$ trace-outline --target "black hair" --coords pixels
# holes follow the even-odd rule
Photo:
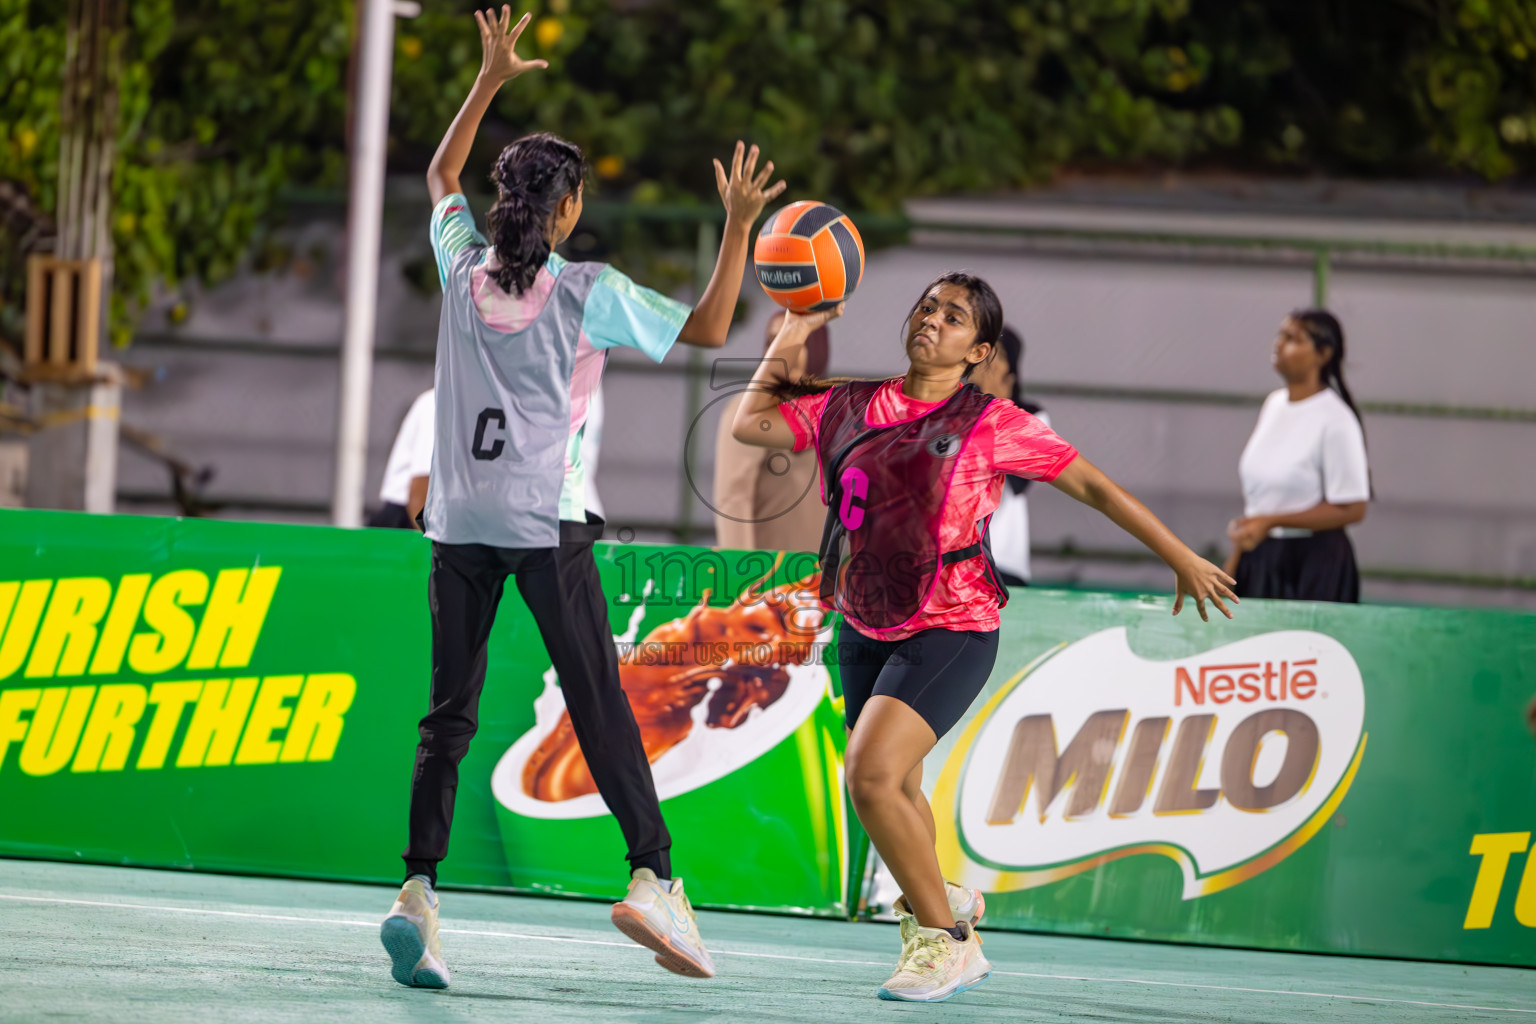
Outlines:
[[[1300,309],[1290,314],[1317,349],[1329,349],[1329,357],[1319,372],[1322,383],[1336,391],[1361,423],[1363,433],[1363,420],[1344,378],[1345,336],[1341,323],[1334,315],[1323,309]]]
[[[499,264],[493,274],[498,285],[509,294],[521,295],[533,282],[551,252],[549,237],[550,222],[560,200],[577,192],[587,174],[586,160],[579,146],[550,133],[537,133],[518,140],[503,150],[490,177],[497,189],[497,198],[488,215],[488,224]]]
[[[1000,341],[1002,350],[1007,361],[1008,370],[1014,377],[1011,398],[1014,404],[1023,409],[1024,405],[1022,382],[1022,364],[1025,347],[1024,339],[1013,327],[1006,325],[1002,329]]]
[[[953,284],[966,289],[972,301],[972,315],[975,326],[975,337],[972,344],[988,343],[992,346],[988,359],[995,358],[1005,330],[1002,305],[996,293],[984,279],[964,271],[953,271],[941,275],[928,284],[909,310],[902,327],[902,338],[905,342],[912,317],[926,297],[936,288],[944,284]],[[968,364],[962,374],[962,380],[969,380],[979,363]]]
[[[902,325],[902,339],[904,344],[912,316],[929,293],[942,284],[954,284],[967,289],[972,301],[976,333],[972,345],[987,342],[993,346],[988,359],[995,357],[1004,332],[1002,306],[997,294],[984,279],[963,271],[954,271],[939,276],[927,285],[907,313]],[[821,379],[808,375],[797,381],[780,381],[769,389],[782,402],[812,394],[819,394],[839,385],[852,382],[855,378],[839,378]],[[962,375],[962,380],[968,380],[978,364],[968,364]]]

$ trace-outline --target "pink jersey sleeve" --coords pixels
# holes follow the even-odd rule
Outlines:
[[[816,394],[804,395],[781,403],[779,408],[794,435],[795,440],[793,450],[797,452],[805,450],[814,444],[822,412],[830,396],[830,391]]]
[[[1039,419],[1008,401],[996,400],[990,404],[985,417],[992,428],[992,446],[991,459],[993,471],[1045,482],[1052,482],[1079,453],[1074,447],[1055,433]]]

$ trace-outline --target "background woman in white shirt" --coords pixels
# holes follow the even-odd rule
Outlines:
[[[1236,579],[1239,596],[1357,603],[1359,599],[1359,579],[1353,549],[1343,527],[1363,520],[1371,491],[1364,436],[1359,414],[1343,376],[1344,332],[1338,320],[1325,310],[1303,310],[1286,317],[1274,344],[1272,363],[1286,384],[1268,396],[1239,463],[1246,512],[1227,527],[1234,548],[1226,569]]]

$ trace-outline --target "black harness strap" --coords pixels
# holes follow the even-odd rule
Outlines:
[[[964,548],[946,552],[941,557],[942,564],[947,566],[976,557],[983,552],[983,544],[979,541]]]

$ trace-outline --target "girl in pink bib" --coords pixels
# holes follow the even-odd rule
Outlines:
[[[798,450],[815,447],[828,512],[822,540],[822,601],[843,615],[837,642],[848,729],[846,779],[859,818],[904,893],[895,906],[902,923],[903,951],[895,973],[879,990],[880,998],[935,1002],[981,983],[991,971],[973,931],[984,908],[980,893],[945,882],[937,862],[933,817],[921,788],[924,756],[957,723],[985,683],[995,662],[1000,608],[1009,598],[990,556],[985,532],[1008,474],[1046,482],[1103,513],[1162,558],[1176,573],[1175,615],[1190,595],[1204,620],[1208,599],[1230,618],[1224,599],[1235,601],[1232,578],[1182,544],[1154,515],[1039,420],[1007,400],[993,399],[968,382],[974,368],[994,357],[1004,324],[1001,304],[988,283],[967,273],[949,273],[927,287],[907,315],[903,336],[909,366],[903,376],[883,381],[818,381],[803,377],[805,338],[842,310],[787,317],[738,409],[732,434],[743,443]]]

